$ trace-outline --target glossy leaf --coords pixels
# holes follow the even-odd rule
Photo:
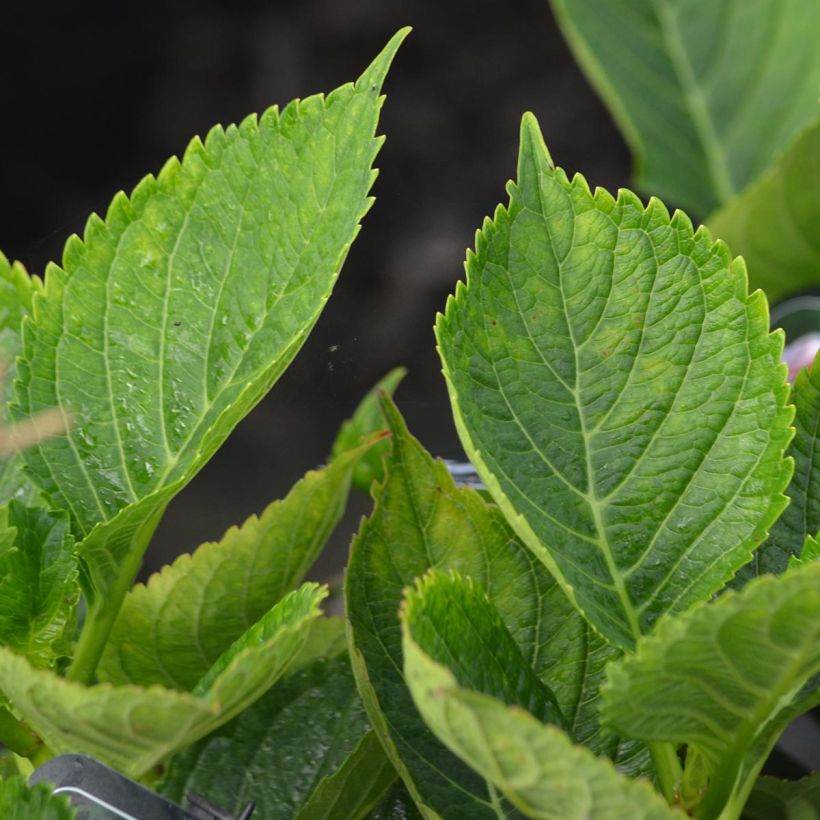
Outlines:
[[[343,452],[360,445],[361,441],[375,432],[386,428],[386,423],[379,404],[379,397],[382,390],[392,397],[407,372],[405,368],[399,367],[392,370],[373,387],[358,406],[350,419],[344,422],[333,445],[332,454],[334,458]],[[385,441],[373,447],[361,458],[357,461],[353,469],[353,485],[362,492],[369,493],[373,481],[381,482],[384,478],[384,460],[390,449],[390,441]]]
[[[107,589],[117,606],[137,568],[140,556],[168,501],[198,472],[238,422],[264,396],[296,354],[321,312],[371,199],[367,194],[376,175],[371,166],[382,140],[374,138],[383,78],[406,31],[399,32],[356,83],[343,86],[326,97],[314,96],[246,118],[237,126],[212,128],[204,142],[194,138],[181,161],[170,159],[156,178],[147,176],[129,196],[116,195],[104,220],[91,216],[82,240],[74,236],[67,243],[61,266],[48,267],[44,296],[34,299],[34,320],[26,325],[16,395],[16,417],[59,404],[76,419],[67,437],[46,442],[25,454],[28,465],[55,505],[69,509],[100,608]]]
[[[678,211],[671,219],[657,199],[645,206],[627,190],[616,200],[599,188],[593,195],[580,175],[571,180],[552,163],[534,117],[523,117],[518,182],[509,186],[510,200],[477,235],[477,250],[467,258],[467,285],[460,283],[435,327],[456,421],[467,455],[523,542],[548,566],[596,629],[616,645],[628,648],[666,612],[680,612],[718,591],[752,553],[784,506],[791,465],[782,455],[791,435],[785,367],[779,365],[783,337],[768,334],[767,306],[761,292],[748,296],[743,265]]]
[[[743,812],[743,820],[818,820],[820,816],[820,773],[816,773],[795,782],[784,781],[771,777],[761,777],[756,783]]]
[[[42,284],[38,278],[29,276],[20,263],[10,264],[4,255],[0,252],[0,424],[9,425],[7,405],[12,395],[12,386],[16,371],[16,359],[22,349],[21,328],[23,318],[31,314],[31,305],[34,294],[42,291]],[[25,503],[34,503],[38,495],[37,488],[24,472],[22,459],[18,454],[0,460],[0,504],[14,498]]]
[[[614,116],[634,155],[636,184],[647,193],[656,194],[703,217],[756,180],[817,112],[817,90],[820,85],[820,55],[815,45],[820,37],[820,5],[802,0],[635,0],[627,5],[617,0],[589,3],[579,0],[553,0],[552,6],[573,52]]]
[[[456,571],[480,582],[527,663],[556,694],[561,710],[575,733],[599,753],[610,754],[634,770],[646,767],[646,753],[601,732],[597,716],[597,690],[605,661],[618,654],[593,635],[543,566],[518,542],[499,511],[472,489],[457,488],[443,463],[433,460],[410,434],[392,402],[384,400],[383,407],[392,435],[393,448],[384,485],[377,490],[374,511],[354,540],[346,582],[346,597],[354,672],[372,723],[408,790],[427,817],[498,817],[485,781],[444,748],[417,715],[402,673],[401,637],[397,614],[405,588],[432,568]],[[517,813],[506,805],[511,817]]]
[[[420,820],[422,816],[402,782],[398,781],[390,790],[369,816],[371,820]]]
[[[0,815],[6,820],[73,820],[77,813],[65,796],[52,794],[52,788],[46,784],[28,786],[22,776],[16,776],[0,782]]]
[[[239,527],[230,528],[219,542],[204,543],[191,555],[183,555],[143,585],[137,585],[127,595],[102,658],[99,677],[114,683],[160,684],[179,689],[191,689],[225,649],[302,580],[329,537],[345,509],[353,466],[369,445],[342,453],[327,466],[307,473],[282,500],[273,502],[258,516],[251,516]]]
[[[413,607],[410,598],[403,617],[405,674],[415,702],[424,719],[446,745],[484,776],[526,816],[554,820],[618,820],[625,817],[661,820],[685,817],[682,813],[670,808],[645,779],[631,780],[619,774],[610,761],[600,759],[583,747],[574,745],[566,734],[558,728],[544,724],[520,707],[507,705],[492,697],[461,686],[448,668],[432,660],[415,640]]]
[[[341,801],[356,798],[372,784],[374,769],[391,771],[384,755],[367,740],[364,755],[358,748],[369,735],[366,715],[357,694],[346,654],[318,661],[282,680],[245,712],[175,757],[161,790],[170,799],[181,801],[187,792],[194,791],[228,811],[237,814],[250,799],[256,803],[256,812],[264,818],[292,820],[311,799],[320,799],[319,789],[333,789],[332,783],[353,757],[363,768],[352,771],[343,783],[336,780],[336,797]]]
[[[3,545],[0,549],[0,643],[23,655],[36,667],[53,667],[59,658],[70,656],[75,636],[76,610],[80,595],[78,566],[67,514],[28,508],[14,499],[7,507],[0,509]]]
[[[731,592],[678,617],[664,620],[656,632],[639,643],[634,656],[626,657],[608,668],[608,683],[603,692],[603,714],[618,730],[645,741],[686,742],[705,768],[711,779],[698,817],[717,817],[727,801],[742,799],[749,791],[766,756],[755,746],[770,750],[783,726],[778,714],[785,712],[793,719],[795,698],[804,697],[804,710],[820,700],[820,690],[812,697],[800,692],[808,681],[820,672],[820,563],[812,562],[789,570],[782,576],[766,576],[749,583],[740,593]],[[744,760],[752,753],[759,769],[744,770]]]
[[[734,253],[743,255],[748,268],[751,286],[763,288],[771,302],[775,302],[795,293],[820,286],[820,234],[817,227],[820,221],[820,108],[814,124],[801,133],[789,147],[755,183],[708,219],[708,224],[714,235],[726,241]]]
[[[0,687],[18,712],[55,753],[74,752],[86,753],[132,776],[140,776],[165,757],[214,730],[248,707],[284,674],[304,643],[311,624],[319,615],[319,604],[326,591],[314,584],[308,584],[284,598],[265,619],[266,626],[278,623],[278,629],[267,631],[268,637],[263,643],[246,641],[244,650],[235,654],[229,663],[223,664],[207,689],[201,689],[199,696],[158,687],[143,688],[131,685],[115,687],[105,683],[90,687],[61,678],[49,671],[35,669],[22,657],[0,647]]]

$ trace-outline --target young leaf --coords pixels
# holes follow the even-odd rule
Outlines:
[[[121,601],[135,574],[144,548],[169,500],[197,473],[244,415],[263,397],[297,353],[324,306],[362,217],[373,202],[367,194],[376,175],[371,166],[382,140],[373,137],[381,103],[380,88],[394,54],[407,31],[399,31],[356,83],[343,86],[326,97],[314,96],[242,121],[238,126],[212,128],[204,143],[194,139],[181,162],[171,159],[156,178],[146,176],[129,197],[116,195],[104,221],[92,215],[83,237],[68,240],[62,265],[48,268],[44,296],[34,300],[34,319],[26,324],[16,395],[16,418],[59,405],[75,418],[67,437],[46,441],[24,455],[37,481],[57,506],[69,509],[93,588],[89,645],[81,643],[72,677],[89,679]]]
[[[784,818],[784,820],[818,820],[820,816],[820,773],[816,773],[795,782],[782,781],[771,777],[761,777],[755,784],[743,813],[744,820],[773,820],[773,818]]]
[[[20,263],[10,264],[5,256],[0,252],[0,423],[4,426],[9,424],[7,404],[11,398],[11,389],[16,371],[16,359],[21,351],[21,326],[23,318],[30,315],[33,296],[42,290],[42,284],[38,278],[29,276]],[[21,455],[17,454],[0,460],[0,504],[14,498],[25,503],[35,503],[38,495],[37,488],[23,471]]]
[[[820,285],[820,240],[817,229],[820,218],[820,119],[818,117],[754,184],[708,219],[708,224],[714,235],[726,241],[734,253],[743,255],[749,270],[751,285],[764,289],[770,301],[777,301],[786,296]]]
[[[16,776],[0,782],[0,815],[6,820],[73,820],[77,814],[76,809],[72,808],[64,795],[52,795],[52,788],[46,784],[39,784],[32,787],[27,785],[23,777]]]
[[[616,756],[635,769],[646,764],[645,754],[636,756],[635,746],[622,746],[616,736],[603,736],[599,731],[596,706],[597,688],[605,661],[618,653],[593,635],[543,566],[518,542],[499,511],[472,489],[457,488],[443,463],[433,460],[410,434],[392,402],[384,400],[383,409],[392,434],[393,448],[384,484],[378,489],[374,511],[354,540],[346,581],[346,598],[354,672],[372,724],[411,794],[427,816],[497,818],[486,783],[442,746],[417,715],[402,673],[401,637],[397,615],[404,589],[432,568],[455,570],[480,582],[527,663],[553,688],[561,709],[574,732],[598,752]]]
[[[730,0],[637,0],[626,6],[617,0],[606,0],[592,4],[577,0],[552,0],[555,15],[580,64],[609,107],[634,155],[636,185],[704,216],[755,180],[815,115],[820,74],[820,55],[815,45],[820,37],[820,6],[800,0],[764,0],[754,3],[737,3]]]
[[[359,446],[365,437],[387,426],[379,404],[379,395],[383,391],[392,397],[407,372],[405,368],[399,367],[392,370],[371,389],[356,409],[353,416],[343,423],[332,449],[332,455],[334,459],[344,451]],[[353,469],[353,485],[362,492],[368,493],[374,481],[382,482],[384,478],[384,459],[390,449],[390,441],[385,441],[369,450],[367,454],[358,460]]]
[[[192,790],[235,814],[251,799],[261,817],[290,820],[328,788],[340,802],[351,806],[357,797],[365,797],[373,787],[380,795],[396,777],[379,746],[373,744],[364,710],[358,697],[346,653],[318,661],[280,681],[248,710],[173,758],[161,790],[170,799],[180,801]]]
[[[189,689],[206,673],[222,652],[303,578],[343,514],[349,491],[351,468],[367,449],[367,444],[340,454],[328,466],[307,473],[282,500],[273,502],[258,516],[252,516],[239,527],[231,527],[219,542],[202,544],[192,555],[184,555],[149,579],[147,585],[136,585],[126,597],[98,669],[101,679],[117,683],[160,684],[174,688]]]
[[[793,703],[798,696],[803,710],[820,701],[820,689],[801,693],[806,683],[820,671],[820,563],[812,562],[790,570],[781,576],[766,576],[751,582],[739,593],[732,592],[675,618],[665,619],[653,635],[641,640],[635,654],[608,667],[608,684],[603,690],[603,714],[619,731],[646,741],[686,742],[703,764],[711,780],[697,816],[716,817],[728,800],[746,797],[759,771],[744,769],[744,761],[751,752],[761,766],[765,757],[753,746],[762,744],[769,752],[782,728],[779,713],[786,710],[794,718]]]
[[[520,707],[507,705],[485,694],[460,686],[454,674],[446,667],[433,661],[418,642],[412,597],[408,595],[408,604],[403,612],[403,641],[406,678],[416,704],[424,719],[445,744],[501,791],[525,816],[552,820],[642,818],[657,820],[684,818],[683,814],[670,808],[645,780],[629,780],[618,773],[610,761],[597,758],[587,749],[572,744],[567,735],[558,728],[544,724]]]
[[[598,188],[593,196],[582,176],[569,181],[563,171],[553,166],[533,115],[524,115],[517,183],[509,185],[510,201],[477,235],[477,250],[467,259],[467,285],[460,283],[435,327],[457,426],[468,456],[520,537],[549,568],[594,626],[614,644],[627,648],[664,613],[683,610],[716,592],[750,556],[784,505],[791,465],[782,455],[791,435],[785,368],[779,364],[783,336],[769,335],[766,302],[760,291],[748,297],[742,260],[731,262],[726,248],[678,212],[670,219],[662,203],[653,199],[646,208],[632,193],[622,190],[617,200]]]
[[[86,753],[132,776],[142,775],[159,761],[224,724],[259,698],[284,674],[304,643],[312,623],[319,615],[319,604],[327,590],[308,583],[283,599],[264,620],[268,627],[277,622],[280,627],[262,643],[246,641],[244,650],[237,653],[228,664],[220,664],[219,674],[207,679],[211,686],[199,688],[198,696],[157,687],[142,688],[131,685],[116,687],[106,684],[89,687],[60,677],[50,671],[34,669],[24,658],[0,646],[0,688],[18,712],[55,753],[72,752]]]
[[[751,578],[763,573],[778,574],[785,569],[791,556],[800,555],[807,537],[812,537],[820,531],[820,453],[816,452],[817,433],[820,428],[820,358],[809,368],[801,370],[796,377],[791,397],[796,409],[794,421],[795,435],[787,452],[794,460],[794,472],[787,490],[790,503],[771,528],[768,539],[755,552],[752,562],[740,570],[735,586],[740,586]]]
[[[59,657],[70,657],[76,624],[76,610],[80,593],[77,562],[67,514],[28,508],[14,499],[1,512],[4,545],[0,550],[0,643],[25,656],[35,667],[53,667]]]
[[[487,694],[507,704],[521,707],[541,721],[566,729],[566,722],[551,690],[540,680],[524,657],[492,603],[474,581],[451,571],[448,575],[432,569],[405,594],[405,621],[412,624],[414,640],[422,646],[431,660],[447,665],[460,686]]]

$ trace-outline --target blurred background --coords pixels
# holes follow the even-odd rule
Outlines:
[[[582,170],[590,182],[613,189],[628,183],[629,155],[609,116],[577,68],[553,20],[546,0],[437,0],[291,0],[164,2],[145,0],[139,3],[4,3],[5,76],[0,91],[4,124],[0,136],[0,249],[40,275],[49,261],[59,259],[67,235],[81,231],[90,211],[103,213],[116,190],[128,190],[215,123],[229,124],[271,105],[333,88],[356,77],[399,26],[414,26],[388,77],[380,131],[389,137],[377,161],[376,203],[352,249],[331,301],[300,355],[269,396],[238,428],[201,475],[173,502],[146,559],[145,574],[205,540],[219,539],[224,530],[283,494],[307,470],[323,462],[338,427],[368,388],[393,366],[404,364],[410,372],[396,396],[412,430],[436,456],[461,457],[432,334],[433,319],[463,272],[464,254],[484,216],[506,197],[503,184],[515,173],[519,119],[528,108],[537,114],[555,160],[570,171]],[[369,504],[359,498],[313,575],[324,578],[342,568],[350,536]]]

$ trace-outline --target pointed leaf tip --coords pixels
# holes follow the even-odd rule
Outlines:
[[[396,32],[379,54],[362,74],[356,83],[357,87],[369,87],[374,91],[380,91],[386,75],[399,48],[412,29],[408,26],[400,29]]]
[[[551,170],[555,168],[554,163],[545,142],[537,119],[532,112],[525,112],[522,117],[520,129],[520,146],[518,164],[518,182],[526,175],[525,169],[527,162],[533,162],[537,169],[545,165]]]

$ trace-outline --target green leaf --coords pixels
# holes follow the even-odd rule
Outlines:
[[[79,601],[79,571],[67,514],[29,508],[14,500],[1,510],[4,546],[0,548],[0,643],[27,657],[34,667],[53,667],[59,658],[71,656],[75,634],[77,605]]]
[[[180,801],[191,790],[235,814],[251,799],[260,817],[290,820],[315,799],[321,802],[321,794],[335,793],[341,804],[351,805],[379,784],[379,778],[391,772],[383,752],[370,741],[366,715],[358,696],[346,654],[318,661],[280,681],[248,710],[175,757],[161,790],[169,799]],[[396,777],[392,773],[383,789]]]
[[[67,437],[46,441],[24,455],[37,481],[56,506],[68,508],[93,587],[91,615],[105,637],[150,537],[169,500],[198,472],[236,425],[267,392],[299,350],[327,300],[361,220],[373,201],[367,194],[377,173],[371,167],[382,140],[373,137],[381,104],[380,88],[391,61],[407,30],[400,30],[355,84],[344,85],[326,97],[318,95],[244,119],[238,126],[212,128],[204,142],[194,138],[181,161],[172,158],[156,177],[146,177],[129,197],[116,195],[104,220],[92,215],[82,240],[75,236],[66,245],[62,266],[48,267],[44,297],[34,297],[34,320],[25,324],[16,395],[18,418],[58,404],[76,420]],[[96,635],[89,649],[83,643],[75,677],[89,678],[101,646]]]
[[[12,394],[12,386],[16,371],[16,359],[22,348],[21,329],[23,318],[30,315],[33,295],[42,291],[42,283],[38,278],[29,276],[20,263],[10,264],[5,256],[0,252],[0,425],[6,426],[9,421],[7,406]],[[38,490],[24,472],[22,459],[19,453],[0,460],[0,503],[4,503],[13,498],[31,504],[37,500]]]
[[[751,286],[764,288],[770,301],[777,301],[791,294],[820,285],[820,239],[817,228],[820,218],[820,120],[816,119],[813,125],[803,131],[767,171],[739,196],[729,202],[707,221],[712,232],[728,243],[734,253],[743,255],[749,271]]]
[[[801,565],[802,563],[820,560],[820,541],[818,537],[806,536],[801,552],[799,557],[795,555],[790,556],[788,567],[790,568]]]
[[[365,445],[338,455],[327,467],[306,473],[283,500],[273,502],[258,516],[252,516],[239,527],[231,527],[219,542],[204,543],[191,555],[183,555],[144,584],[135,586],[127,595],[103,655],[99,671],[101,678],[116,683],[160,684],[179,689],[191,689],[228,646],[254,624],[277,601],[300,582],[320,552],[345,509],[352,467],[367,449]]]
[[[603,690],[604,718],[621,732],[645,741],[686,742],[711,777],[698,817],[716,817],[729,799],[741,806],[765,758],[761,745],[768,753],[784,726],[778,715],[787,711],[789,720],[796,715],[793,703],[809,680],[820,672],[820,563],[808,563],[778,576],[765,576],[750,582],[740,593],[730,592],[677,617],[663,620],[656,633],[640,641],[635,654],[608,667],[608,684]],[[756,768],[743,767],[750,753],[756,761]],[[804,709],[812,705],[810,698],[805,700]]]
[[[820,820],[820,772],[794,782],[783,781],[770,777],[761,777],[756,783],[743,812],[743,820]]]
[[[702,216],[733,197],[766,170],[772,161],[816,115],[820,60],[816,44],[820,38],[820,6],[800,0],[759,0],[751,4],[724,0],[635,0],[627,5],[617,0],[587,3],[582,0],[552,0],[553,10],[575,55],[614,116],[634,155],[636,184],[645,191],[663,197]]]
[[[491,696],[510,706],[516,705],[534,715],[538,720],[566,729],[566,723],[553,693],[538,677],[522,653],[491,601],[475,582],[452,571],[448,575],[432,569],[406,593],[404,603],[406,610],[404,618],[411,626],[414,641],[420,645],[431,660],[447,666],[460,686]]]
[[[764,573],[778,574],[785,569],[791,556],[800,555],[807,537],[812,537],[820,531],[820,452],[816,452],[817,433],[820,428],[820,358],[809,368],[801,370],[795,379],[791,397],[796,409],[794,421],[795,435],[787,451],[794,461],[794,471],[786,493],[791,502],[771,528],[768,539],[755,552],[752,562],[740,571],[735,586],[741,585],[751,578]]]
[[[619,774],[610,761],[597,758],[586,748],[574,745],[563,731],[543,723],[518,706],[509,706],[487,695],[462,687],[448,668],[432,660],[416,641],[412,598],[408,595],[408,604],[403,613],[405,672],[415,703],[425,720],[445,744],[491,782],[526,816],[536,818],[610,820],[622,818],[683,818],[682,813],[669,808],[646,780],[630,780]]]
[[[371,820],[420,820],[422,816],[402,782],[398,780],[384,798],[369,816]]]
[[[46,784],[38,784],[32,787],[28,786],[22,776],[16,776],[0,782],[0,815],[6,820],[71,820],[76,817],[76,809],[72,808],[65,796],[52,794],[52,788]]]
[[[359,446],[364,438],[386,427],[386,422],[378,402],[382,390],[392,397],[407,372],[405,368],[399,367],[392,370],[373,387],[357,407],[352,417],[344,422],[333,445],[332,454],[334,459],[345,451]],[[390,441],[385,441],[369,450],[367,454],[358,460],[353,470],[353,485],[362,492],[368,493],[374,481],[382,482],[384,478],[384,458],[390,452]]]
[[[443,463],[433,460],[410,434],[392,402],[385,400],[382,406],[392,433],[393,448],[384,485],[377,489],[374,512],[354,539],[346,582],[347,607],[354,672],[371,721],[393,763],[425,817],[497,818],[486,782],[445,749],[417,716],[402,673],[401,635],[397,614],[405,588],[432,568],[457,571],[480,582],[529,666],[553,689],[563,713],[577,737],[601,753],[610,754],[636,769],[646,765],[646,755],[629,746],[622,746],[617,737],[600,733],[597,717],[597,688],[605,661],[618,653],[594,636],[546,570],[515,537],[500,512],[471,489],[457,488]]]
[[[264,642],[246,640],[244,650],[233,654],[229,663],[219,663],[219,673],[206,679],[210,687],[200,686],[198,695],[155,687],[97,685],[91,687],[61,678],[49,671],[35,669],[22,657],[0,646],[0,687],[18,712],[55,753],[76,752],[86,753],[132,776],[142,775],[165,757],[214,730],[248,707],[263,694],[284,674],[304,643],[311,624],[319,615],[319,603],[327,591],[314,584],[307,584],[281,600],[264,620],[267,638]]]
[[[715,593],[751,556],[784,505],[792,464],[782,457],[791,435],[785,366],[779,366],[783,335],[769,335],[766,302],[760,291],[748,297],[742,260],[731,261],[726,248],[678,212],[671,218],[657,199],[645,206],[628,190],[615,199],[599,188],[593,196],[581,175],[570,180],[553,166],[533,115],[524,115],[517,183],[509,186],[510,200],[477,235],[477,251],[467,259],[467,284],[460,283],[435,327],[458,430],[469,458],[520,537],[549,568],[594,626],[614,644],[628,648],[666,612],[681,611]]]

